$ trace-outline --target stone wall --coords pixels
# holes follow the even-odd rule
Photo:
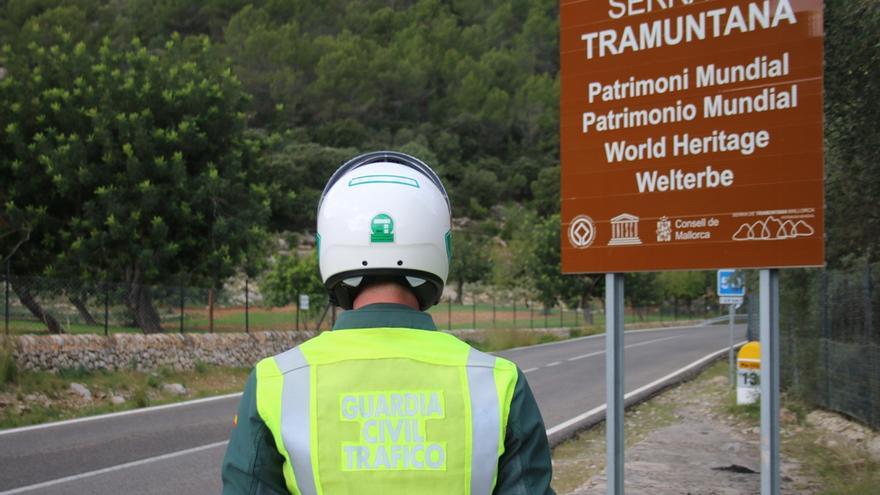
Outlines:
[[[20,336],[15,339],[13,352],[19,370],[40,370],[54,372],[62,369],[109,370],[130,369],[146,371],[167,367],[179,370],[192,369],[200,362],[214,365],[236,367],[251,367],[262,358],[280,353],[295,346],[314,335],[310,332],[294,332],[266,331],[249,333],[186,334],[114,334],[107,337],[98,335],[82,335]]]
[[[56,372],[63,369],[108,370],[129,370],[150,371],[165,367],[181,370],[193,369],[198,362],[221,366],[250,368],[262,358],[280,353],[295,346],[312,337],[315,332],[273,331],[262,331],[253,333],[175,334],[114,334],[107,336],[92,334],[68,335],[28,335],[13,337],[14,355],[19,370],[44,371]],[[485,338],[487,330],[453,330],[452,334],[459,338],[479,342]],[[563,339],[569,335],[569,329],[536,329],[531,331],[537,333],[546,333]]]

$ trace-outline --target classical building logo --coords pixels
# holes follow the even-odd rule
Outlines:
[[[639,217],[624,213],[611,219],[612,237],[608,244],[612,246],[619,245],[637,245],[641,243],[638,233],[638,229]]]
[[[591,218],[586,215],[577,215],[570,223],[568,231],[568,237],[572,246],[579,249],[589,247],[595,239],[595,227]]]

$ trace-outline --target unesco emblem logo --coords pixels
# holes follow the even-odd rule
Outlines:
[[[592,244],[595,238],[595,227],[591,218],[585,215],[580,215],[572,219],[568,231],[568,237],[570,242],[573,247],[580,249],[588,247]]]

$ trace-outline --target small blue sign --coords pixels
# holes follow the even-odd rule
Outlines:
[[[718,296],[724,296],[743,297],[745,294],[745,287],[742,273],[738,274],[736,270],[730,269],[717,270],[717,292]]]

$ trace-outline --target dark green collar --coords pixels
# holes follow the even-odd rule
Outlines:
[[[338,317],[333,329],[338,330],[365,328],[408,328],[428,330],[436,330],[436,327],[430,315],[401,304],[391,303],[374,303],[355,310],[348,310],[341,313]]]

